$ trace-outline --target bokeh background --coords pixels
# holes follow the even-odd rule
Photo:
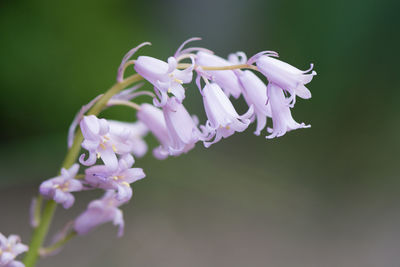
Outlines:
[[[166,59],[186,39],[193,36],[204,37],[197,45],[206,47],[225,57],[231,52],[244,51],[249,55],[266,49],[278,51],[282,59],[302,69],[307,69],[312,61],[318,74],[309,86],[314,97],[310,100],[298,100],[293,113],[296,120],[312,124],[312,128],[288,133],[282,138],[270,140],[252,135],[254,125],[244,133],[238,134],[207,149],[200,144],[187,155],[162,161],[153,160],[150,152],[135,164],[144,168],[148,178],[134,184],[134,199],[124,207],[126,234],[120,239],[116,239],[116,230],[110,225],[104,225],[86,237],[80,237],[67,245],[60,255],[42,260],[39,266],[314,266],[400,266],[400,177],[399,173],[400,131],[398,100],[400,96],[399,76],[398,1],[356,0],[323,1],[319,0],[294,1],[286,0],[245,1],[213,0],[196,1],[176,0],[151,0],[140,2],[121,0],[52,1],[48,0],[24,1],[3,0],[0,4],[0,81],[1,94],[0,117],[0,231],[5,234],[19,233],[26,244],[29,240],[28,208],[40,182],[56,174],[66,151],[66,132],[73,117],[80,107],[112,85],[122,56],[132,47],[144,41],[151,41],[154,46],[143,48],[140,53]],[[59,208],[52,229],[52,234],[85,208],[88,202],[100,194],[96,192],[79,194],[76,206],[67,212]],[[188,91],[187,108],[204,120],[204,114],[197,90],[193,84]],[[124,108],[112,108],[105,116],[130,121],[135,119],[134,111]],[[242,99],[234,103],[241,112],[245,110]],[[151,147],[157,145],[151,136],[148,140]]]

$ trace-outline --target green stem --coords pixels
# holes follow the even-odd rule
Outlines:
[[[39,225],[40,221],[40,220],[43,198],[40,194],[37,198],[35,198],[36,200],[33,217],[33,226],[31,227],[37,227]]]
[[[39,226],[34,230],[32,238],[30,245],[30,248],[25,257],[24,262],[26,267],[31,267],[35,266],[38,256],[39,248],[41,247],[42,243],[48,232],[49,227],[57,205],[55,201],[51,200],[46,203]]]
[[[28,252],[25,254],[24,263],[26,267],[35,267],[39,254],[39,250],[42,246],[44,240],[47,235],[57,204],[52,200],[46,202],[38,227],[34,229]],[[123,81],[116,84],[107,91],[92,108],[88,111],[87,115],[98,115],[107,104],[111,97],[129,85],[143,79],[139,74],[135,74],[130,76]],[[77,160],[80,150],[80,146],[83,140],[83,136],[80,130],[78,128],[72,147],[68,151],[62,165],[63,168],[70,168]]]

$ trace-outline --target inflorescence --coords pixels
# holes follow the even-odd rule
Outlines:
[[[291,115],[297,96],[304,99],[311,99],[311,93],[305,86],[316,74],[311,63],[310,69],[303,71],[277,59],[278,53],[271,51],[263,51],[249,58],[242,52],[231,54],[225,59],[216,55],[208,49],[196,47],[184,48],[187,44],[201,38],[191,38],[184,42],[167,62],[148,56],[139,56],[136,60],[131,59],[138,49],[151,43],[143,43],[129,51],[123,59],[117,73],[117,83],[123,83],[125,70],[132,65],[137,74],[154,86],[154,93],[140,90],[142,83],[118,92],[108,99],[103,108],[118,105],[124,105],[136,109],[137,122],[132,123],[108,120],[86,113],[101,100],[103,95],[98,96],[80,110],[72,123],[69,131],[68,146],[71,147],[77,134],[76,128],[79,124],[83,139],[81,146],[87,152],[80,155],[78,162],[67,168],[63,168],[60,175],[45,181],[40,186],[40,194],[47,199],[51,199],[68,209],[74,204],[74,192],[96,189],[104,189],[104,197],[91,201],[86,210],[70,223],[67,230],[63,229],[64,239],[76,234],[84,235],[99,225],[110,221],[119,227],[118,235],[122,236],[124,225],[123,215],[119,206],[128,202],[132,196],[132,190],[130,184],[145,177],[142,168],[133,168],[134,157],[142,157],[148,150],[144,137],[149,132],[158,140],[159,146],[153,149],[154,157],[161,160],[171,156],[178,156],[193,149],[196,143],[201,142],[208,147],[238,132],[246,130],[250,124],[256,121],[255,135],[260,135],[265,128],[268,133],[267,139],[283,136],[286,132],[300,128],[307,128],[311,125],[296,122]],[[186,86],[194,80],[202,97],[207,120],[204,124],[199,125],[197,117],[189,113],[184,105]],[[28,249],[13,235],[8,240],[0,234],[0,266],[21,266],[14,264],[14,257]],[[249,108],[243,115],[238,114],[229,97],[236,98],[243,97]],[[138,104],[132,101],[141,94],[153,97],[152,103]],[[268,85],[254,73],[260,72],[267,79]],[[273,123],[266,128],[269,117]],[[78,173],[82,167],[86,168],[82,174]],[[32,205],[32,216],[34,216],[35,205]],[[36,218],[31,218],[34,225]],[[8,249],[6,244],[11,244]]]

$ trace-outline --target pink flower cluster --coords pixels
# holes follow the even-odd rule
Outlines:
[[[69,170],[63,169],[61,175],[43,182],[40,188],[40,193],[69,209],[75,201],[71,192],[99,188],[106,191],[103,198],[91,202],[86,210],[74,221],[74,230],[79,234],[85,234],[98,225],[111,221],[120,227],[119,234],[122,235],[124,222],[122,212],[118,207],[131,199],[133,193],[130,184],[145,177],[142,168],[132,168],[134,161],[133,156],[140,157],[146,153],[148,148],[144,138],[149,131],[158,141],[160,145],[153,149],[153,155],[158,159],[164,159],[170,156],[178,156],[194,148],[197,142],[203,142],[205,147],[209,147],[222,139],[247,129],[251,123],[256,121],[256,129],[254,133],[259,136],[266,127],[268,139],[281,136],[294,129],[311,127],[293,120],[291,110],[295,104],[297,96],[304,99],[311,99],[311,92],[305,87],[317,73],[311,69],[303,71],[277,59],[278,53],[265,50],[249,58],[242,52],[233,53],[225,59],[213,54],[210,50],[198,47],[184,48],[186,44],[200,38],[191,38],[183,43],[174,54],[165,61],[147,56],[140,56],[135,60],[129,60],[139,48],[150,43],[144,43],[134,48],[126,54],[118,70],[117,82],[123,82],[126,67],[133,64],[135,71],[154,87],[154,93],[138,90],[140,85],[124,90],[111,98],[108,105],[124,104],[137,109],[137,122],[130,123],[107,120],[93,115],[84,116],[85,112],[100,98],[98,97],[82,108],[71,125],[69,142],[71,146],[75,127],[79,124],[84,138],[81,147],[88,152],[79,157],[80,164],[86,166],[84,179],[78,179],[79,164],[75,164]],[[183,104],[185,97],[186,85],[194,80],[196,74],[195,82],[202,98],[207,119],[201,126],[197,117],[190,114]],[[242,95],[249,108],[243,115],[238,114],[230,98],[238,99]],[[144,94],[154,96],[152,104],[146,103],[139,105],[130,101],[136,97]],[[253,72],[258,72],[266,78],[267,84]],[[272,125],[267,127],[269,117]]]

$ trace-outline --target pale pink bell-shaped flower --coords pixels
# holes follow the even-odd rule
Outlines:
[[[273,125],[273,129],[267,129],[271,134],[265,138],[271,139],[271,138],[283,136],[286,132],[300,128],[308,128],[312,126],[302,123],[297,123],[292,117],[289,105],[288,106],[289,99],[286,98],[282,89],[278,86],[272,83],[268,83],[267,92],[271,109]]]
[[[95,98],[91,100],[88,104],[84,105],[76,115],[73,120],[69,128],[68,133],[68,145],[69,149],[72,146],[75,134],[76,127],[77,127],[84,116],[84,115],[92,106],[98,102],[103,95],[102,93],[101,95],[99,95]],[[109,102],[115,100],[124,100],[128,101],[136,97],[144,94],[148,94],[149,92],[144,91],[138,92],[134,92],[138,89],[142,86],[143,86],[143,82],[130,88],[123,90],[119,93],[113,95],[109,101]]]
[[[75,199],[71,192],[75,192],[80,191],[84,188],[81,182],[75,178],[79,170],[79,164],[74,164],[68,170],[64,168],[61,171],[61,175],[47,180],[41,183],[39,190],[41,194],[46,197],[52,199],[56,202],[63,205],[64,208],[67,209],[71,207],[74,203]]]
[[[243,94],[245,100],[249,106],[253,106],[255,113],[257,121],[257,125],[255,133],[256,135],[260,135],[260,132],[265,128],[267,121],[267,117],[271,117],[271,108],[268,102],[267,91],[267,87],[262,80],[255,75],[252,71],[247,70],[243,71],[236,71],[237,75],[242,86]]]
[[[82,147],[89,151],[89,157],[85,161],[85,154],[82,154],[79,159],[80,163],[86,166],[89,166],[95,164],[97,158],[101,158],[106,166],[112,170],[116,170],[118,166],[118,160],[116,154],[124,155],[132,152],[132,144],[129,139],[130,135],[128,130],[123,132],[118,131],[110,132],[110,126],[107,120],[103,119],[99,119],[95,115],[84,116],[80,123],[81,130],[85,140],[82,143]]]
[[[110,128],[110,136],[111,136],[117,139],[119,138],[122,143],[123,140],[128,148],[129,146],[129,153],[131,153],[137,157],[141,157],[145,155],[147,151],[147,145],[143,138],[147,135],[149,129],[147,128],[145,124],[139,121],[131,123],[129,122],[125,122],[110,120],[108,121]]]
[[[27,245],[22,244],[19,236],[15,235],[10,235],[7,239],[1,232],[0,235],[0,266],[9,267],[21,267],[25,266],[24,264],[19,261],[16,261],[15,258],[20,254],[25,252],[29,249]]]
[[[124,226],[123,213],[118,207],[126,202],[120,201],[116,198],[116,193],[112,190],[108,190],[105,194],[101,199],[95,200],[90,202],[86,210],[80,215],[77,218],[74,223],[73,229],[80,235],[84,235],[88,233],[95,228],[100,225],[109,222],[113,222],[114,225],[119,226],[118,235],[119,237],[123,235]]]
[[[177,70],[177,60],[173,57],[168,57],[168,63],[152,57],[146,56],[140,56],[136,61],[134,67],[137,73],[144,77],[149,82],[154,85],[156,94],[159,96],[160,100],[153,101],[159,106],[163,106],[166,102],[167,97],[168,99],[168,93],[172,93],[181,103],[185,97],[185,90],[182,84],[189,83],[191,82],[193,74],[194,62],[192,62],[192,66],[182,70]]]
[[[168,157],[169,153],[168,147],[171,146],[171,140],[167,129],[163,112],[158,108],[150,104],[145,103],[140,106],[140,108],[137,113],[138,120],[145,124],[151,132],[156,138],[159,142],[161,146],[159,146],[153,150],[153,155],[158,159],[164,159]]]
[[[275,56],[275,55],[259,53],[255,56],[249,60],[249,64],[255,61],[257,66],[258,70],[265,75],[270,83],[273,83],[281,88],[286,91],[290,93],[290,102],[292,107],[295,102],[296,95],[304,99],[308,99],[311,98],[311,93],[304,85],[310,82],[315,74],[317,73],[311,70],[314,68],[312,63],[310,69],[303,71],[296,68],[284,62],[270,56]]]
[[[212,81],[216,83],[223,89],[228,98],[231,94],[235,98],[239,97],[241,93],[241,87],[238,79],[235,74],[232,70],[219,70],[215,71],[203,70],[201,71],[205,73],[210,77]],[[196,55],[196,64],[200,66],[210,66],[215,67],[228,66],[232,65],[232,63],[220,57],[203,51],[199,51]]]
[[[117,170],[109,170],[106,165],[96,165],[89,168],[85,170],[85,181],[92,186],[97,188],[108,189],[113,189],[117,191],[117,195],[116,196],[119,201],[127,201],[131,198],[132,194],[132,190],[130,184],[139,180],[145,177],[145,175],[142,168],[131,168],[134,163],[134,159],[130,154],[126,154],[120,158]]]
[[[221,140],[222,137],[226,138],[237,132],[241,132],[245,130],[251,122],[250,118],[253,116],[254,110],[252,105],[244,115],[240,116],[236,111],[229,99],[222,90],[216,83],[210,83],[205,85],[202,91],[204,107],[208,118],[206,125],[207,130],[215,135],[215,139],[211,142],[204,142],[204,145],[207,147]]]
[[[170,155],[178,155],[182,153],[185,153],[192,149],[197,141],[202,140],[207,136],[199,130],[197,126],[197,118],[191,117],[185,107],[174,97],[169,98],[166,104],[163,108],[164,117],[171,142],[169,149]]]

